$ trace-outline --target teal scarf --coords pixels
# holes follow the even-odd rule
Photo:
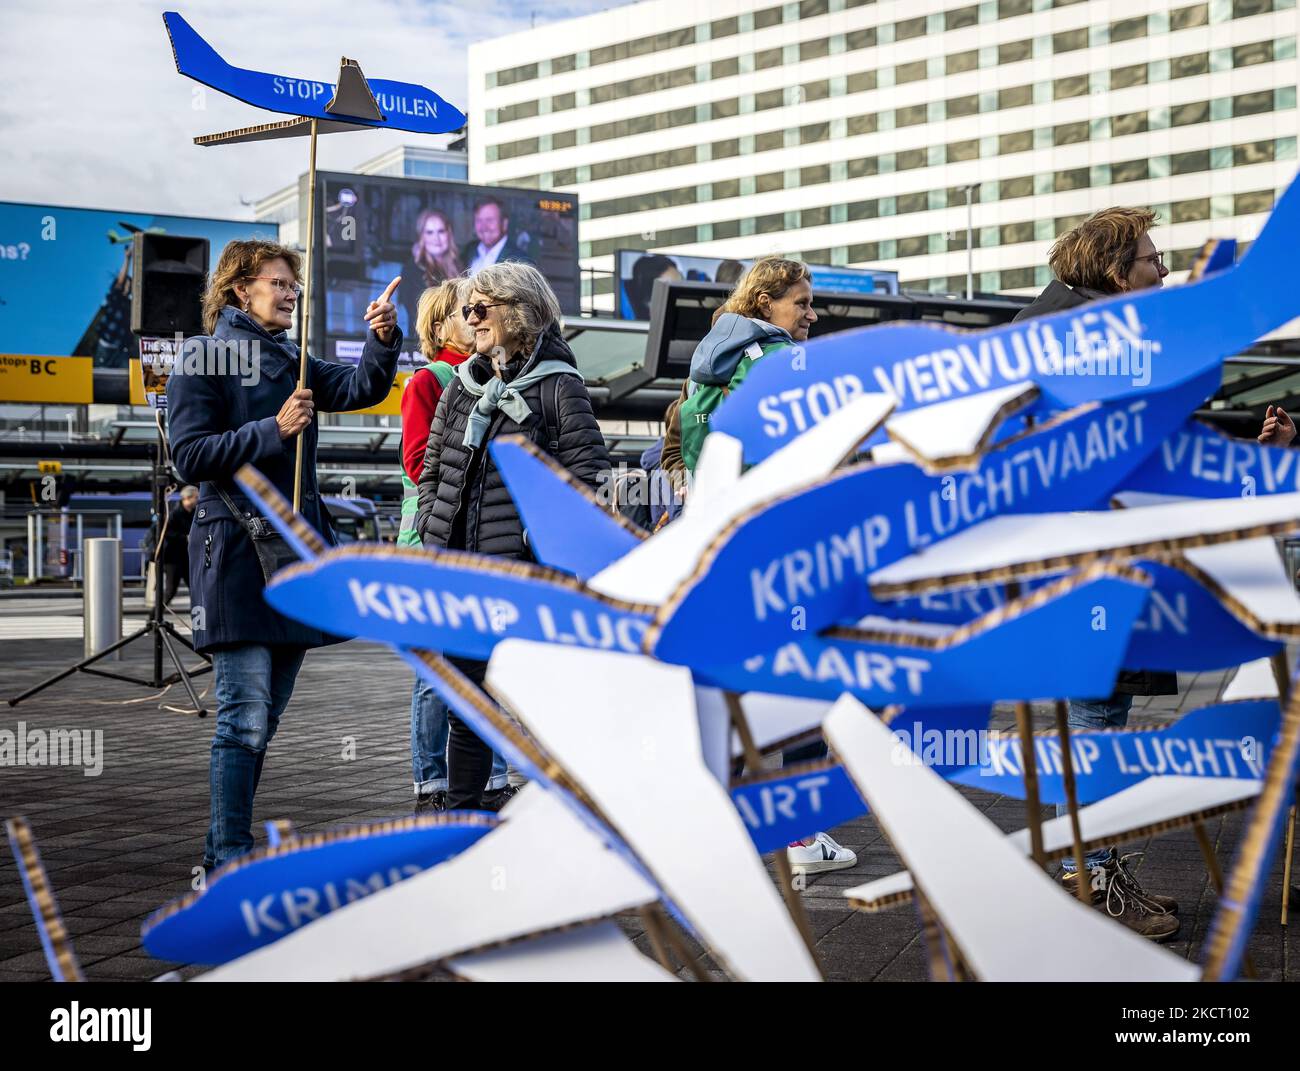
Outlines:
[[[485,384],[478,384],[470,371],[471,360],[457,366],[456,375],[463,388],[477,400],[470,413],[463,439],[464,446],[475,448],[481,445],[495,411],[499,409],[520,425],[525,424],[532,412],[522,395],[523,389],[552,375],[565,374],[577,376],[581,381],[582,375],[571,365],[558,359],[548,359],[539,362],[531,369],[508,383],[495,376]]]

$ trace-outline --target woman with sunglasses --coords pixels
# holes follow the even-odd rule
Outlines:
[[[572,352],[560,333],[560,304],[542,274],[532,265],[505,261],[482,269],[473,276],[468,304],[461,311],[474,336],[474,355],[456,368],[456,374],[443,393],[434,416],[418,488],[417,528],[425,547],[456,549],[513,559],[532,560],[525,528],[487,447],[494,437],[522,433],[594,491],[610,466],[605,444]],[[448,810],[479,808],[490,771],[493,753],[455,714],[451,716],[448,753]],[[453,659],[474,682],[482,684],[487,664]]]
[[[185,362],[168,377],[169,438],[175,466],[185,480],[200,486],[189,541],[192,628],[195,650],[212,655],[218,718],[210,758],[211,823],[202,860],[206,871],[252,849],[252,806],[269,742],[288,701],[306,650],[338,640],[278,614],[263,601],[265,575],[247,526],[258,514],[232,478],[241,465],[252,464],[288,499],[292,498],[298,435],[304,436],[301,508],[302,516],[330,542],[337,542],[321,500],[316,471],[317,411],[348,411],[378,404],[390,391],[402,341],[391,299],[397,280],[365,311],[368,335],[359,364],[334,364],[310,357],[305,389],[298,389],[299,351],[289,334],[301,289],[299,254],[272,242],[255,240],[229,242],[210,275],[202,309],[208,335],[185,341]]]

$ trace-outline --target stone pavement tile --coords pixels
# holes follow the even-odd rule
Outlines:
[[[41,972],[47,979],[50,974],[40,943],[36,941],[33,947],[28,951],[6,957],[0,961],[0,972],[15,971],[26,971]]]
[[[159,961],[149,958],[120,956],[82,967],[88,981],[149,981],[171,969]]]
[[[92,934],[107,936],[139,936],[139,921],[133,916],[122,919],[78,913],[74,915],[64,913],[63,920],[74,941],[74,945],[79,949],[81,936]]]
[[[11,934],[22,931],[32,926],[32,917],[29,911],[26,915],[16,913],[12,914],[0,914],[0,936]]]
[[[2,961],[39,948],[41,944],[34,925],[0,932],[0,961]]]
[[[889,977],[901,981],[924,980],[925,974],[923,962],[919,974],[907,951],[920,942],[915,913],[909,909],[875,914],[853,912],[842,924],[818,941],[817,946],[831,980],[865,980]]]
[[[140,948],[140,940],[138,936],[91,933],[75,937],[74,946],[77,954],[84,964],[90,964],[102,959],[122,954],[134,948]]]
[[[865,868],[859,855],[859,864],[853,868],[823,873],[815,876],[815,881],[809,880],[809,890],[827,890],[827,895],[840,895],[843,889],[851,888],[872,880],[876,877],[895,872],[902,867],[894,858],[887,865],[880,868],[883,873],[877,874]]]
[[[60,898],[61,905],[65,905],[67,910],[78,917],[99,918],[112,922],[134,917],[141,912],[140,905],[110,899],[81,903],[73,907]]]
[[[50,972],[46,969],[38,971],[34,970],[8,970],[0,963],[0,983],[40,983],[53,981]]]
[[[813,935],[814,943],[818,943],[847,921],[852,912],[845,903],[823,906],[808,904],[805,900],[805,908]]]

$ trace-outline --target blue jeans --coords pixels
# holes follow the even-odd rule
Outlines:
[[[411,746],[414,794],[420,796],[448,789],[447,745],[449,730],[449,708],[424,678],[416,676],[411,707]],[[508,784],[507,762],[494,752],[488,790],[500,790]]]
[[[1126,727],[1134,698],[1124,693],[1110,699],[1090,701],[1070,700],[1067,721],[1068,729],[1084,731]],[[1088,869],[1106,865],[1111,859],[1114,852],[1107,848],[1094,850],[1086,855],[1085,864]],[[1072,856],[1062,859],[1062,869],[1071,873],[1075,868],[1075,861]],[[1058,816],[1069,814],[1066,804],[1058,804],[1056,810]]]
[[[214,652],[212,657],[217,705],[217,725],[211,748],[210,767],[211,820],[204,851],[204,866],[220,865],[253,849],[252,822],[253,799],[262,771],[266,750],[289,700],[305,654],[305,648],[249,644]]]

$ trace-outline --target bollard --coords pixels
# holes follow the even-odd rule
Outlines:
[[[121,540],[114,538],[93,538],[84,541],[84,654],[88,658],[122,639],[122,571]],[[120,661],[122,656],[119,650],[107,657]]]

